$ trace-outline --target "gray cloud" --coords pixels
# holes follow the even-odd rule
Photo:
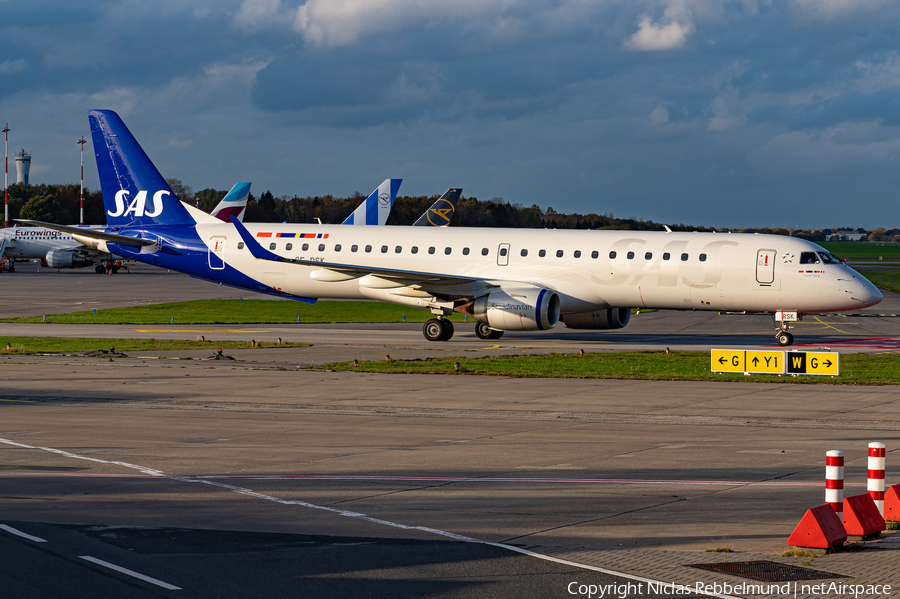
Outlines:
[[[485,1],[438,5],[424,0],[248,0],[141,3],[40,1],[5,5],[0,37],[4,60],[0,65],[0,119],[12,126],[11,146],[33,150],[35,175],[48,182],[72,181],[77,174],[77,138],[87,133],[86,108],[118,109],[165,175],[180,178],[196,189],[210,186],[225,189],[238,180],[253,180],[255,189],[284,193],[344,193],[366,190],[387,176],[405,177],[402,193],[435,193],[459,184],[469,194],[557,208],[698,224],[824,226],[855,224],[895,226],[900,122],[896,100],[900,77],[894,26],[900,14],[896,3],[840,0],[727,1],[723,0]]]

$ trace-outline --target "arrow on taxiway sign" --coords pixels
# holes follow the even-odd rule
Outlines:
[[[830,367],[832,364],[833,363],[829,360],[828,360],[824,362],[823,362],[826,367]]]
[[[725,357],[723,356],[724,357],[719,357],[721,358],[717,361],[721,364],[723,364],[727,361]]]
[[[752,360],[754,366],[758,366],[759,362],[759,358],[758,357],[754,357]]]

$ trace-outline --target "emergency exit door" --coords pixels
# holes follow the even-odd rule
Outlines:
[[[501,243],[498,249],[497,262],[499,266],[507,266],[509,261],[509,257],[510,243]]]
[[[771,285],[774,280],[774,274],[776,250],[758,250],[757,266],[756,269],[756,278],[758,283],[764,285]]]

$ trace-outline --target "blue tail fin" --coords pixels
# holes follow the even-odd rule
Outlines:
[[[118,115],[111,110],[89,110],[88,113],[108,224],[112,226],[166,224],[194,224],[194,221]]]
[[[403,179],[387,179],[374,191],[368,197],[355,211],[341,223],[345,225],[384,225],[390,213],[401,183]]]

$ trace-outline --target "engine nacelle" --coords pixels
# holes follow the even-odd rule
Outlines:
[[[476,319],[497,330],[546,330],[554,327],[558,323],[560,312],[560,299],[556,293],[547,289],[535,287],[515,288],[517,289],[495,290],[474,300],[467,311]]]
[[[595,329],[600,330],[619,329],[625,327],[630,320],[631,314],[631,309],[627,308],[610,308],[604,310],[563,314],[562,319],[568,328],[577,329]]]
[[[52,250],[47,253],[45,258],[47,266],[55,268],[67,268],[88,266],[93,263],[91,260],[86,259],[78,253],[64,250]]]

